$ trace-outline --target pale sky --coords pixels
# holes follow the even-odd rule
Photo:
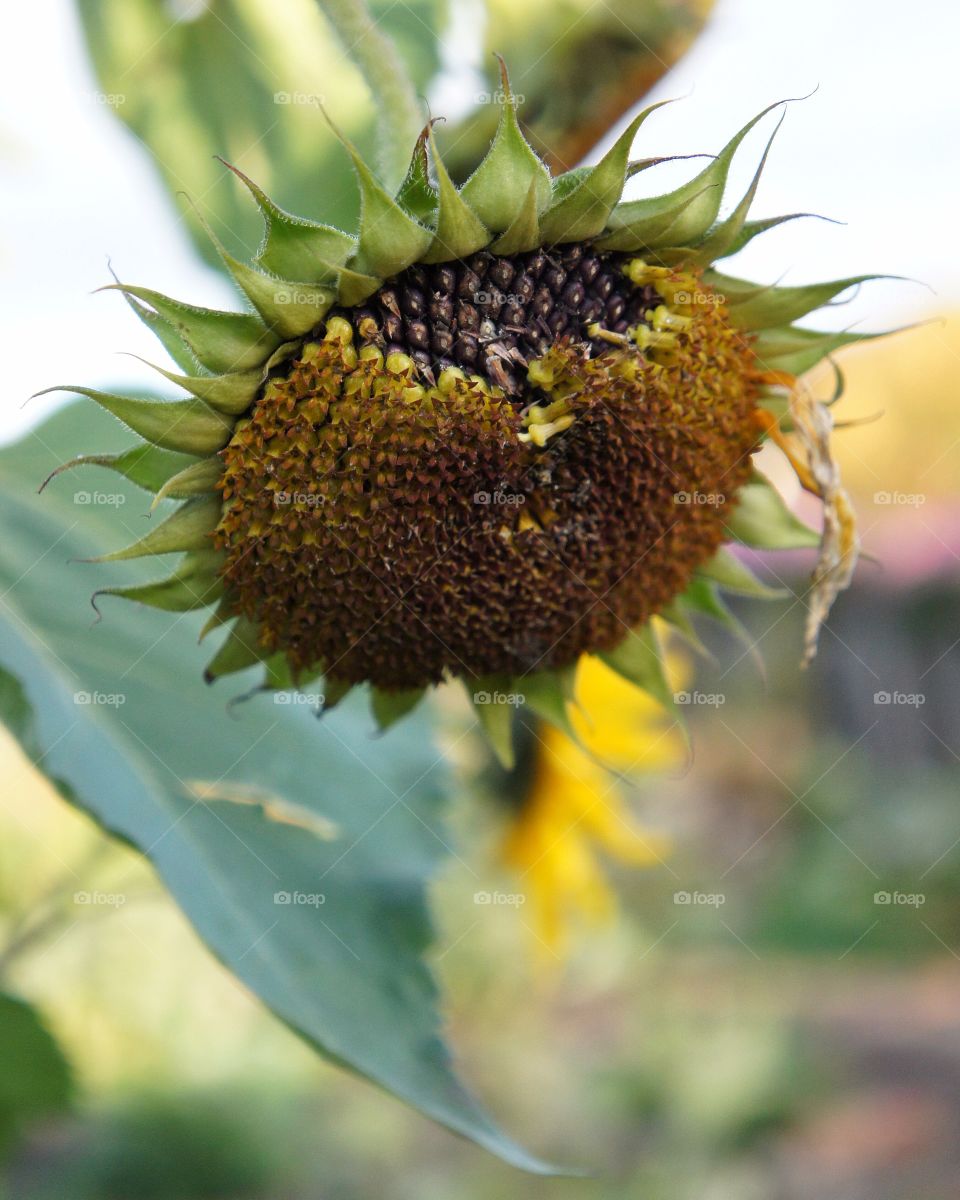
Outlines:
[[[727,269],[767,282],[783,276],[795,283],[876,271],[922,279],[937,295],[913,284],[876,283],[820,324],[886,327],[960,304],[960,261],[954,232],[960,187],[960,107],[956,60],[960,39],[960,5],[951,0],[916,0],[908,6],[888,0],[720,0],[710,30],[650,98],[686,97],[651,117],[635,147],[636,156],[718,150],[736,128],[772,100],[818,91],[802,104],[792,105],[771,155],[754,210],[756,216],[809,209],[848,223],[796,222],[759,239]],[[230,307],[232,289],[197,260],[178,221],[177,207],[154,176],[144,150],[98,99],[70,0],[32,0],[31,5],[5,5],[0,40],[0,325],[3,331],[5,380],[0,436],[7,438],[52,409],[57,398],[42,398],[21,409],[31,391],[65,381],[118,389],[126,385],[156,386],[156,375],[116,352],[124,350],[163,360],[156,344],[116,295],[90,295],[107,280],[108,256],[123,277],[202,304]],[[767,133],[767,124],[747,142],[730,182],[734,200],[749,180]],[[667,190],[698,168],[690,163],[663,167],[639,180],[646,190]]]

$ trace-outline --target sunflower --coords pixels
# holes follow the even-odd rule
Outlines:
[[[810,601],[807,654],[835,593],[848,582],[857,549],[852,517],[829,451],[830,413],[796,379],[840,346],[867,335],[817,333],[791,324],[858,281],[846,279],[808,287],[763,287],[720,274],[714,264],[786,218],[748,220],[763,162],[743,198],[721,219],[721,199],[732,159],[746,135],[773,106],[746,124],[697,177],[666,195],[623,201],[625,181],[655,163],[629,157],[636,133],[658,104],[635,117],[597,164],[552,176],[523,137],[504,68],[500,121],[485,158],[460,188],[451,181],[427,124],[413,149],[408,172],[395,196],[384,188],[353,146],[342,138],[362,195],[358,230],[354,234],[288,214],[234,167],[264,218],[265,236],[252,266],[215,244],[247,304],[245,312],[210,311],[119,280],[114,285],[159,339],[180,370],[157,369],[188,395],[164,402],[69,387],[99,403],[144,440],[119,456],[82,455],[64,466],[95,462],[181,505],[145,537],[101,561],[183,553],[171,575],[152,584],[108,587],[102,592],[176,612],[215,606],[205,628],[230,627],[205,671],[208,681],[263,663],[263,687],[290,689],[322,677],[327,706],[358,685],[370,685],[374,716],[386,727],[447,678],[463,681],[502,759],[510,762],[509,724],[502,706],[482,702],[492,690],[522,691],[534,712],[563,726],[577,660],[593,653],[633,683],[669,701],[652,616],[688,629],[691,612],[724,613],[717,589],[762,590],[724,546],[731,538],[762,547],[821,545]],[[795,521],[751,459],[769,436],[786,446],[805,486],[825,500],[822,538]]]
[[[663,707],[593,655],[581,658],[577,681],[578,706],[572,713],[575,738],[548,723],[537,732],[532,779],[515,811],[511,812],[501,848],[501,859],[514,874],[531,911],[529,928],[545,952],[545,962],[563,958],[576,931],[610,918],[617,908],[602,865],[604,859],[635,867],[652,867],[662,862],[670,847],[665,836],[638,827],[629,810],[627,787],[632,781],[682,767],[685,755],[683,737],[665,721]],[[667,656],[668,674],[675,680],[682,667],[676,656]]]

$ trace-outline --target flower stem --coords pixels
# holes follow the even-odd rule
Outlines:
[[[319,0],[320,7],[336,30],[347,51],[359,68],[376,104],[381,169],[385,184],[395,188],[403,178],[417,137],[423,124],[423,115],[413,83],[403,63],[393,40],[377,23],[364,0]]]

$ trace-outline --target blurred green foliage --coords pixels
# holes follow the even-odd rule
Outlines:
[[[66,1108],[72,1095],[72,1079],[70,1070],[58,1045],[35,1010],[22,999],[0,992],[0,1141],[0,1151],[6,1150],[18,1129],[41,1117],[47,1117]]]
[[[251,255],[261,239],[260,220],[248,197],[213,156],[222,156],[252,177],[279,205],[295,213],[350,229],[355,228],[359,196],[347,158],[318,109],[320,103],[374,164],[375,111],[361,77],[325,21],[319,0],[210,0],[187,5],[154,0],[77,0],[93,63],[105,96],[112,97],[114,110],[144,146],[172,194],[183,192],[215,219],[216,229],[231,251]],[[597,6],[584,0],[517,5],[490,0],[478,10],[485,23],[476,30],[486,49],[478,55],[491,95],[500,85],[493,50],[507,57],[517,93],[526,98],[521,115],[534,144],[554,165],[575,163],[684,51],[710,8],[709,0],[623,0]],[[449,26],[448,0],[373,1],[370,7],[380,26],[392,36],[419,92],[426,96],[440,69],[442,41]],[[498,107],[479,94],[470,115],[437,130],[455,175],[465,177],[479,161],[495,129]],[[219,270],[223,267],[191,208],[182,215],[200,253]],[[587,78],[578,66],[584,52],[605,62],[605,70]]]
[[[246,193],[213,156],[220,155],[250,175],[281,206],[300,215],[352,228],[358,208],[358,195],[348,157],[320,113],[320,103],[372,163],[378,159],[374,145],[375,113],[359,72],[337,43],[315,0],[219,0],[183,7],[157,0],[77,0],[93,63],[104,93],[115,98],[114,110],[143,144],[172,195],[184,191],[205,213],[214,215],[218,232],[231,250],[251,255],[261,241],[261,219]],[[444,7],[443,0],[414,0],[400,5],[381,0],[371,5],[384,29],[394,37],[419,89],[424,89],[438,67],[436,34]],[[222,267],[195,215],[188,207],[183,217],[200,251],[213,266]]]

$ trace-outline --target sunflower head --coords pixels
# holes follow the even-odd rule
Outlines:
[[[477,697],[494,688],[523,691],[535,711],[562,725],[579,656],[590,652],[663,701],[669,701],[651,616],[688,630],[692,611],[726,617],[717,588],[763,591],[722,543],[735,538],[760,546],[817,544],[820,538],[792,519],[751,461],[765,437],[787,446],[805,485],[824,499],[826,514],[808,642],[855,561],[857,540],[829,451],[829,413],[800,389],[795,378],[855,335],[816,333],[791,324],[857,280],[798,288],[761,287],[720,274],[713,265],[783,219],[752,221],[747,217],[762,167],[728,216],[719,216],[729,166],[744,137],[769,109],[748,123],[694,179],[666,195],[623,201],[625,181],[654,163],[629,158],[635,134],[657,105],[636,117],[597,164],[552,177],[523,138],[505,70],[500,124],[484,160],[460,189],[452,183],[427,125],[397,195],[388,194],[354,148],[345,141],[361,194],[359,229],[350,233],[287,214],[234,167],[264,217],[265,237],[252,266],[217,248],[248,305],[242,313],[201,309],[138,286],[115,283],[181,370],[158,369],[187,395],[160,403],[73,387],[111,412],[144,440],[121,456],[80,456],[66,466],[97,462],[182,505],[140,541],[105,560],[182,552],[174,573],[156,584],[106,588],[108,593],[178,612],[216,605],[208,626],[231,626],[207,670],[209,680],[262,662],[266,687],[293,688],[322,675],[328,705],[356,685],[371,684],[375,715],[384,726],[408,710],[429,686],[455,676]],[[476,708],[504,761],[510,758],[507,714],[478,699]]]

